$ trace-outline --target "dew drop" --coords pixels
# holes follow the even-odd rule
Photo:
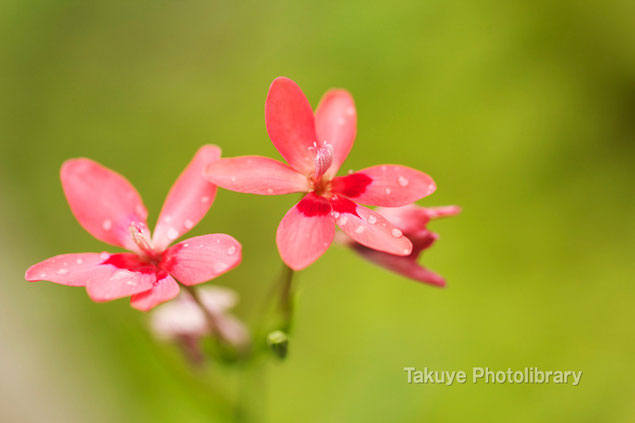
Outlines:
[[[235,254],[236,250],[236,247],[234,246],[230,246],[227,251],[228,256],[229,255],[231,255]]]
[[[100,253],[99,257],[103,262],[103,260],[107,260],[109,258],[109,254],[105,252],[101,252],[103,253]]]
[[[176,229],[171,227],[167,232],[167,237],[171,240],[178,238],[179,234],[177,230]]]
[[[227,264],[221,262],[214,264],[214,271],[217,273],[221,273],[227,270],[228,266]]]
[[[172,216],[168,215],[164,218],[164,220],[166,223],[170,223],[172,220]]]
[[[369,224],[375,224],[377,222],[377,218],[373,215],[370,215],[367,220]]]
[[[355,114],[355,109],[353,107],[349,106],[348,108],[347,106],[346,113],[347,115],[351,116]]]
[[[343,216],[339,219],[338,224],[342,226],[346,224],[348,220],[349,219],[345,216]]]
[[[68,266],[68,263],[66,262],[64,262],[63,265],[63,266],[67,267],[65,266]]]
[[[386,171],[387,169],[388,168],[384,165],[382,165],[381,168],[382,171]]]
[[[108,219],[102,222],[102,228],[107,231],[109,231],[112,227],[112,221]]]
[[[46,274],[45,273],[41,273],[39,276],[39,278],[45,278],[46,276]]]
[[[57,270],[57,274],[62,275],[68,274],[69,272],[69,270],[64,268]]]
[[[80,258],[79,257],[76,261],[77,264],[82,264],[83,262],[84,261]]]
[[[365,231],[365,227],[364,227],[360,225],[356,228],[355,232],[359,234],[363,233]]]
[[[353,169],[349,169],[348,172],[349,175],[354,173],[354,170]]]
[[[410,254],[410,250],[409,249],[405,249],[403,250],[404,254]]]
[[[337,122],[339,125],[343,125],[347,122],[346,121],[345,119],[340,117],[341,118],[338,118]]]
[[[126,282],[127,285],[133,286],[137,284],[137,281],[135,279],[131,279]]]
[[[340,213],[336,211],[335,212],[334,210],[332,214],[335,219],[338,219],[340,217]]]
[[[392,236],[396,238],[398,238],[402,236],[403,235],[402,231],[397,228],[393,228],[391,232]]]
[[[392,192],[390,188],[386,188],[385,191],[386,194],[390,194]]]
[[[272,194],[274,192],[272,188],[268,188],[267,191],[268,194]]]
[[[398,180],[398,184],[403,187],[406,187],[408,185],[409,181],[405,177],[401,176],[399,176]]]
[[[236,177],[231,177],[231,181],[234,182],[236,182]]]
[[[190,244],[186,243],[182,246],[185,248],[189,246],[189,245]]]
[[[191,219],[186,219],[184,222],[184,227],[187,229],[191,229],[194,225],[194,224]]]
[[[207,196],[203,196],[202,198],[201,196],[201,201],[202,203],[206,203],[210,201],[210,198]]]

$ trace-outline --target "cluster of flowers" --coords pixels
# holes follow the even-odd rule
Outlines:
[[[300,270],[310,265],[326,251],[334,240],[348,246],[368,260],[414,280],[440,286],[445,284],[444,279],[419,265],[417,259],[438,237],[426,228],[430,219],[457,214],[458,207],[423,208],[412,203],[436,191],[436,185],[428,175],[405,166],[379,165],[342,176],[335,176],[352,148],[356,133],[356,109],[351,95],[345,90],[331,90],[325,94],[315,112],[297,84],[282,76],[272,82],[265,104],[266,127],[272,142],[287,163],[260,156],[222,158],[219,146],[207,145],[200,149],[169,191],[152,234],[147,225],[147,211],[136,189],[121,175],[87,158],[67,160],[61,168],[61,183],[72,212],[80,224],[98,240],[126,249],[127,253],[82,253],[58,255],[31,266],[25,276],[28,281],[45,280],[69,286],[84,286],[92,301],[101,302],[131,296],[131,307],[146,311],[179,295],[180,285],[188,287],[211,280],[238,266],[241,261],[241,243],[227,234],[212,234],[195,237],[170,245],[200,222],[213,203],[218,186],[238,192],[266,195],[307,193],[284,217],[277,230],[276,241],[281,258],[291,269]],[[164,306],[164,312],[155,319],[157,330],[167,336],[202,335],[210,330],[188,293],[184,292],[178,300]],[[203,296],[205,307],[221,316],[235,301],[235,297],[224,290],[212,290]],[[238,343],[246,337],[243,329],[228,330]],[[224,326],[237,328],[241,324],[227,317]],[[335,225],[342,230],[336,238]],[[380,207],[371,210],[361,204]]]

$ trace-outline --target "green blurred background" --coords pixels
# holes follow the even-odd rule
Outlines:
[[[425,264],[448,278],[445,291],[417,284],[369,265],[349,251],[335,248],[300,275],[296,326],[289,360],[268,365],[253,388],[263,419],[273,422],[425,421],[558,422],[635,421],[634,303],[635,169],[635,3],[628,1],[520,1],[265,2],[3,0],[0,4],[0,210],[2,242],[0,248],[0,422],[180,422],[225,421],[226,415],[187,368],[175,347],[155,341],[146,331],[148,316],[131,309],[125,300],[104,304],[92,304],[83,290],[22,280],[27,266],[55,254],[106,249],[76,223],[65,202],[58,178],[59,165],[69,157],[88,156],[126,175],[142,194],[154,222],[169,186],[201,144],[218,143],[226,156],[253,154],[279,157],[266,134],[263,117],[266,92],[274,77],[285,74],[298,82],[314,106],[327,88],[344,86],[355,96],[359,117],[357,142],[343,170],[381,163],[399,163],[422,169],[434,177],[440,189],[422,205],[462,205],[462,215],[432,224],[442,239],[425,256]],[[211,211],[192,233],[229,232],[244,244],[244,264],[216,281],[241,293],[238,315],[247,318],[260,302],[280,264],[274,244],[276,225],[297,196],[260,198],[221,190]],[[582,385],[407,385],[404,366],[467,371],[473,366],[583,370]],[[210,368],[224,394],[231,396],[237,387],[230,368]]]

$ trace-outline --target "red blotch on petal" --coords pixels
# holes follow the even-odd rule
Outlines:
[[[103,265],[110,265],[133,272],[139,272],[145,274],[156,273],[156,267],[150,263],[142,261],[137,255],[128,253],[112,254],[106,260],[101,263]]]
[[[356,203],[346,198],[339,196],[335,196],[330,199],[330,203],[333,211],[340,213],[348,213],[353,215],[358,216]]]
[[[346,176],[334,178],[331,183],[331,190],[333,191],[351,198],[354,198],[364,193],[373,180],[372,178],[367,175],[360,173],[354,173]]]
[[[322,197],[316,195],[312,193],[308,193],[297,205],[297,210],[304,215],[308,217],[321,216],[325,216],[331,212],[331,204],[329,204],[329,201]]]

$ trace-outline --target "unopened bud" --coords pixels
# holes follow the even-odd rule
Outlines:
[[[283,359],[286,357],[288,350],[288,336],[285,332],[278,330],[271,332],[267,335],[267,344],[269,347],[276,355],[279,359]]]

